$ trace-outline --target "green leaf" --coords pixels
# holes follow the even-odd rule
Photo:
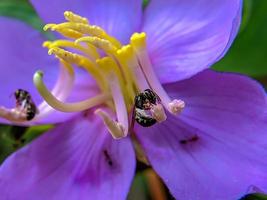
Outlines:
[[[28,143],[34,139],[39,136],[43,133],[47,131],[52,128],[54,127],[51,125],[42,125],[40,126],[35,126],[29,127],[23,136],[23,138],[25,141],[25,143]]]
[[[150,1],[151,0],[143,0],[143,6],[142,4],[143,8],[144,10],[146,8]]]
[[[137,199],[140,200],[144,200],[148,199],[149,193],[148,195],[148,191],[147,184],[145,178],[144,173],[140,172],[138,174],[137,172],[132,183],[130,190],[128,194],[127,200],[133,200]]]
[[[263,194],[257,193],[252,193],[254,194],[249,194],[241,198],[240,200],[267,200],[267,196]]]
[[[220,71],[229,71],[243,73],[257,78],[267,76],[267,18],[267,0],[245,0],[245,10],[243,23],[241,27],[241,31],[237,37],[233,45],[228,53],[221,61],[216,64],[213,68]]]
[[[13,148],[14,140],[11,134],[10,135],[12,126],[7,126],[1,125],[0,128],[0,163],[10,154],[14,151],[14,146]]]
[[[34,9],[31,5],[27,0],[1,0],[0,3],[0,15],[3,16],[20,19],[21,20],[29,24],[35,28],[39,30],[42,30],[43,25],[42,22],[36,13]]]

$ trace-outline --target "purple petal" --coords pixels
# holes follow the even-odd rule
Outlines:
[[[64,11],[72,11],[87,18],[91,23],[99,26],[106,30],[110,34],[118,39],[123,42],[128,42],[130,35],[139,28],[141,20],[142,8],[142,0],[100,0],[75,0],[77,1],[69,0],[56,0],[58,1],[50,0],[46,1],[38,0],[31,0],[33,5],[42,19],[47,23],[60,23],[64,21],[63,15]]]
[[[1,91],[0,106],[3,106],[11,108],[15,106],[15,100],[13,95],[16,90],[20,88],[29,91],[36,105],[42,102],[42,97],[41,97],[33,84],[33,74],[38,70],[44,71],[45,75],[44,80],[47,86],[51,89],[55,83],[59,72],[59,65],[57,60],[47,54],[47,49],[43,48],[42,44],[45,38],[37,31],[22,22],[10,18],[0,17],[0,27],[4,27],[1,33],[0,42],[1,43],[0,50],[0,57],[1,61],[0,70],[0,83]],[[97,90],[94,83],[85,70],[76,70],[76,80],[72,94],[68,99],[68,101],[78,101],[87,98],[96,94]],[[59,112],[55,112],[51,115],[42,119],[36,123],[54,123],[63,121],[74,115]],[[10,123],[3,119],[0,119],[0,122],[5,123]]]
[[[212,0],[171,0],[167,2],[160,0],[152,0],[145,13],[144,27],[143,30],[148,34],[148,46],[152,62],[161,81],[165,83],[173,82],[190,77],[200,71],[209,67],[221,58],[227,51],[237,33],[240,22],[241,14],[242,1],[238,0]]]
[[[58,68],[56,62],[53,62],[53,59],[47,55],[47,50],[42,47],[44,39],[40,33],[32,28],[21,22],[16,20],[2,17],[0,19],[0,25],[3,29],[0,34],[1,34],[0,39],[1,46],[0,47],[0,56],[1,60],[0,71],[1,69],[0,78],[1,92],[0,105],[4,105],[10,107],[14,106],[13,93],[19,88],[25,89],[31,93],[35,98],[36,103],[41,102],[41,98],[38,93],[34,86],[32,81],[34,72],[40,69],[46,72],[46,80],[47,86],[51,88],[55,82],[57,75]]]
[[[242,76],[205,71],[188,80],[183,81],[173,84],[166,85],[166,89],[173,98],[182,98],[186,103],[186,107],[184,111],[180,116],[176,117],[169,115],[166,122],[154,126],[150,128],[144,128],[138,127],[138,137],[145,150],[152,165],[157,172],[163,179],[172,193],[177,199],[198,200],[227,200],[238,199],[243,195],[250,191],[250,188],[254,186],[267,191],[267,173],[266,169],[267,165],[267,106],[266,95],[263,89],[254,81]]]
[[[0,57],[1,61],[0,70],[1,70],[0,77],[1,92],[0,105],[7,107],[14,107],[15,101],[13,94],[17,89],[21,88],[30,92],[33,97],[35,103],[38,104],[43,100],[33,85],[33,76],[34,72],[41,68],[46,74],[45,81],[50,89],[56,81],[58,70],[56,61],[47,55],[47,50],[42,47],[44,39],[40,33],[22,22],[12,19],[1,17],[0,20],[0,27],[4,28],[1,32],[0,43],[1,43],[0,50]],[[0,122],[6,122],[2,118]]]
[[[1,198],[6,199],[45,200],[49,199],[58,200],[64,199],[73,200],[81,200],[90,199],[100,200],[104,199],[119,200],[125,200],[135,169],[135,160],[133,148],[129,139],[115,140],[110,136],[100,120],[89,116],[90,119],[83,117],[77,118],[58,126],[15,153],[8,158],[0,168],[0,178]]]

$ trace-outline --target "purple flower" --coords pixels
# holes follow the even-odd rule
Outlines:
[[[236,0],[208,0],[172,0],[168,1],[152,0],[146,10],[142,12],[141,1],[106,0],[62,1],[45,1],[31,0],[32,3],[45,22],[61,23],[64,10],[72,10],[87,18],[81,17],[70,12],[65,12],[66,23],[45,25],[45,29],[51,29],[73,40],[63,39],[44,43],[50,54],[55,54],[61,64],[59,73],[58,65],[48,58],[40,47],[44,40],[39,34],[20,22],[1,17],[0,26],[5,27],[5,31],[1,33],[1,45],[0,49],[3,71],[0,82],[3,87],[0,112],[0,116],[17,123],[58,123],[56,127],[9,157],[0,168],[1,198],[5,200],[66,199],[125,199],[135,170],[135,154],[132,141],[140,143],[150,163],[177,199],[192,199],[219,200],[236,199],[256,188],[267,189],[266,158],[267,125],[266,98],[265,91],[254,81],[240,75],[214,72],[206,69],[223,56],[232,42],[239,27],[242,1]],[[27,122],[25,108],[20,105],[12,109],[6,109],[13,106],[9,95],[19,87],[29,91],[40,112],[32,121]],[[153,93],[135,111],[141,119],[155,122],[154,126],[146,127],[135,124],[134,130],[131,130],[131,110],[134,105],[134,98],[149,87]],[[34,82],[42,97],[33,89],[32,76],[39,68],[45,73],[43,82],[43,73],[39,71],[34,74]],[[54,111],[50,106],[58,110],[71,113]],[[115,138],[124,137],[115,141],[109,133]],[[139,34],[135,31],[144,31]],[[141,102],[138,98],[135,103]]]

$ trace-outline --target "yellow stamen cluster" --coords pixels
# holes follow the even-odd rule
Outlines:
[[[82,67],[92,75],[103,93],[108,93],[110,89],[109,86],[110,79],[117,79],[128,111],[132,108],[135,95],[139,92],[140,88],[138,88],[134,74],[133,69],[138,63],[133,49],[140,49],[145,47],[145,33],[138,34],[138,33],[133,34],[129,45],[122,46],[120,42],[108,34],[101,28],[95,25],[91,25],[87,19],[68,11],[65,11],[64,15],[67,22],[56,24],[47,24],[44,28],[44,30],[49,30],[56,31],[67,38],[63,40],[49,41],[44,42],[43,46],[49,49],[48,51],[49,55],[54,54],[61,62],[63,61],[69,65]],[[76,54],[69,51],[70,48],[75,50]]]

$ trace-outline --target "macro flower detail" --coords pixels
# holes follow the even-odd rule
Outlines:
[[[215,72],[207,69],[225,54],[237,33],[240,22],[242,1],[172,0],[168,1],[152,0],[146,9],[142,13],[142,2],[134,0],[128,1],[121,0],[47,1],[31,0],[33,5],[40,16],[47,24],[43,29],[55,31],[56,40],[46,41],[39,36],[33,40],[37,33],[19,22],[0,17],[0,26],[5,26],[11,33],[3,35],[3,43],[16,36],[18,40],[17,44],[30,49],[24,53],[29,56],[29,61],[22,59],[11,59],[13,49],[5,48],[3,59],[7,65],[13,64],[12,77],[20,80],[20,69],[25,70],[25,76],[21,77],[23,81],[16,86],[13,81],[7,83],[4,91],[7,96],[19,88],[28,91],[38,110],[32,121],[20,115],[10,98],[4,97],[0,102],[2,106],[0,112],[2,117],[14,122],[27,125],[51,122],[55,124],[54,128],[10,156],[0,167],[0,186],[3,199],[41,200],[52,199],[112,199],[116,200],[125,199],[134,175],[136,158],[141,146],[142,154],[162,179],[176,199],[235,200],[250,192],[252,187],[259,188],[263,191],[267,190],[266,173],[266,124],[267,120],[266,93],[256,82],[240,75]],[[50,55],[55,55],[60,64],[56,63],[41,48],[41,42]],[[21,33],[25,34],[29,39],[22,37]],[[132,120],[138,121],[133,126]],[[19,28],[16,32],[16,24]]]
[[[128,136],[130,125],[130,116],[132,109],[135,116],[136,110],[134,107],[141,101],[143,105],[139,108],[138,115],[150,118],[158,122],[162,122],[166,120],[165,112],[163,106],[172,114],[177,114],[181,112],[185,105],[184,101],[177,99],[171,100],[154,73],[146,48],[146,33],[134,33],[131,37],[130,44],[122,46],[119,41],[107,34],[104,30],[99,27],[94,25],[90,25],[86,19],[67,10],[64,15],[68,21],[60,24],[47,24],[44,28],[45,30],[50,29],[58,32],[74,40],[75,41],[65,40],[57,40],[53,42],[45,42],[43,45],[49,49],[48,53],[56,55],[59,59],[62,66],[62,76],[70,76],[64,80],[74,80],[73,68],[71,67],[74,65],[84,68],[95,80],[101,92],[93,97],[83,101],[74,103],[65,103],[57,99],[57,97],[50,93],[42,81],[43,73],[39,71],[34,74],[34,83],[41,95],[50,106],[57,110],[64,112],[74,112],[85,111],[96,106],[104,104],[108,105],[116,114],[117,121],[113,120],[111,116],[101,108],[98,109],[94,112],[101,117],[113,138],[120,138]],[[135,98],[150,88],[152,89],[149,95],[157,97],[157,101],[150,101],[145,95],[143,100]],[[72,86],[70,82],[62,83],[65,87],[61,89],[63,93],[67,94]],[[82,53],[72,53],[62,48],[72,48]],[[143,106],[143,115],[140,110]],[[102,52],[98,53],[100,49]]]

